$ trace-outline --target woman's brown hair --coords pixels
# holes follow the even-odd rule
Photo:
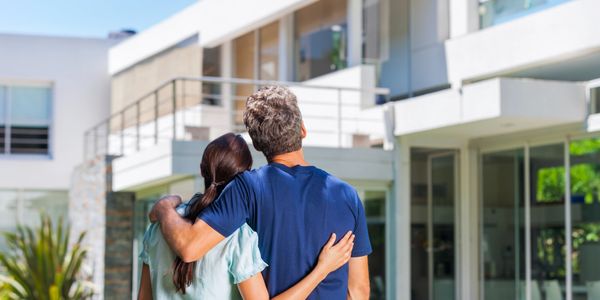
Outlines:
[[[247,144],[241,136],[231,133],[227,133],[210,142],[204,151],[200,167],[201,174],[204,179],[205,191],[203,195],[197,194],[192,197],[183,217],[194,223],[198,215],[202,210],[210,205],[219,195],[227,183],[233,179],[238,174],[244,171],[249,170],[252,166],[252,157]],[[176,288],[177,292],[186,293],[186,287],[192,284],[196,262],[186,263],[178,256],[173,263],[173,282]]]

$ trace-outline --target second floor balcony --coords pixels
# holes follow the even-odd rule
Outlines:
[[[302,83],[290,82],[275,82],[235,78],[203,77],[196,78],[178,77],[161,84],[157,88],[121,110],[114,113],[107,119],[85,132],[85,159],[106,155],[115,156],[126,156],[164,142],[183,141],[211,140],[227,132],[236,132],[242,134],[250,142],[243,123],[243,114],[246,98],[258,87],[271,84],[287,85],[296,95],[308,133],[304,146],[344,148],[357,147],[366,148],[383,146],[385,136],[383,110],[377,103],[385,101],[388,91],[384,89],[364,86],[357,70],[349,69],[337,75],[336,81],[329,78],[324,82],[316,81]],[[337,86],[326,85],[325,82],[340,82]]]

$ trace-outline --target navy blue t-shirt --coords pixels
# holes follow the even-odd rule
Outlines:
[[[263,272],[270,296],[273,297],[290,288],[308,274],[315,267],[320,252],[332,233],[336,233],[338,240],[348,231],[355,233],[355,243],[352,253],[353,258],[371,254],[371,249],[364,210],[356,191],[350,185],[314,166],[296,166],[291,168],[281,164],[272,163],[258,169],[242,173],[226,186],[218,199],[209,207],[202,211],[198,217],[224,236],[229,236],[245,222],[258,233],[259,246],[262,257],[269,265]],[[313,292],[308,299],[346,299],[348,284],[348,263],[338,270],[330,274]]]

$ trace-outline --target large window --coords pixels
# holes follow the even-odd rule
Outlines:
[[[482,158],[482,220],[481,233],[482,273],[484,299],[512,299],[521,300],[525,299],[524,289],[525,275],[525,220],[523,196],[524,192],[524,149],[484,154]]]
[[[532,297],[542,296],[541,299],[564,299],[563,290],[565,286],[566,267],[565,260],[566,256],[565,229],[565,184],[565,176],[564,143],[534,147],[530,148],[530,195],[531,261]]]
[[[573,141],[569,145],[570,160],[571,198],[572,242],[573,300],[600,299],[600,138],[593,138]]]
[[[556,5],[566,2],[571,0],[480,0],[479,8],[480,20],[480,27],[484,28],[507,22],[526,15],[543,10]]]
[[[600,138],[589,138],[524,148],[513,150],[485,153],[482,157],[482,193],[481,262],[483,299],[525,299],[526,291],[530,292],[530,299],[566,299],[569,295],[573,300],[600,299],[600,168]]]
[[[19,154],[40,154],[45,155],[49,154],[49,139],[51,120],[51,90],[49,87],[37,86],[16,86],[18,85],[6,86],[0,85],[0,155]]]
[[[332,72],[333,71],[345,68],[347,64],[347,0],[321,0],[296,12],[294,17],[295,39],[295,75],[297,81],[303,81]]]

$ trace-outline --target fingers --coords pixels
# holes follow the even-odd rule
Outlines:
[[[348,231],[343,237],[335,246],[338,248],[342,249],[350,243],[350,239],[351,241],[353,235],[352,232],[353,231]]]
[[[333,232],[330,238],[326,244],[325,243],[324,249],[328,249],[332,247],[334,245],[336,238],[336,234],[334,233]]]
[[[172,209],[176,207],[182,203],[182,198],[176,195],[169,195],[162,198],[154,204],[148,216],[151,222],[154,223],[158,221],[160,213],[161,210],[166,209]]]

